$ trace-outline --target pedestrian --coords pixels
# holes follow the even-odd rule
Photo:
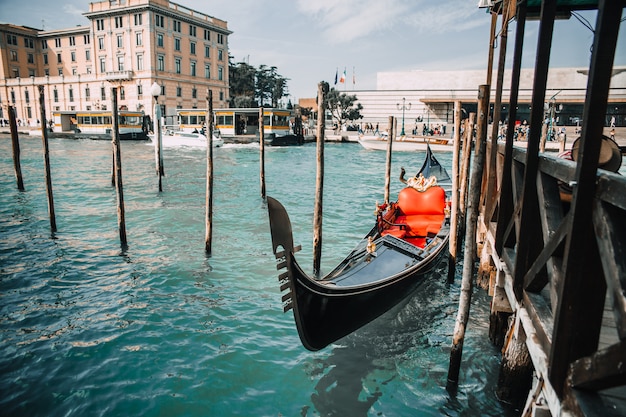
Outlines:
[[[615,140],[615,130],[613,127],[610,131],[610,138],[613,140]]]

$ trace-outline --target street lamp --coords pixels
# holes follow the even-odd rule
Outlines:
[[[410,110],[411,106],[411,103],[408,103],[408,107],[406,107],[405,102],[405,100],[407,99],[403,98],[402,107],[398,102],[397,105],[398,110],[402,110],[402,125],[401,136],[405,136],[404,122],[405,116],[405,110]]]
[[[153,124],[154,128],[153,132],[155,145],[155,152],[156,172],[159,178],[159,191],[162,191],[162,183],[161,178],[163,174],[162,144],[161,121],[161,110],[158,102],[158,98],[161,92],[161,87],[158,83],[154,82],[150,88],[150,93],[154,98],[154,120]]]

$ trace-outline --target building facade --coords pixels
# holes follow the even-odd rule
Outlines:
[[[387,129],[389,116],[395,116],[400,130],[403,120],[406,133],[421,133],[425,125],[434,128],[438,126],[448,126],[447,133],[451,133],[454,115],[454,102],[460,100],[465,117],[471,112],[475,112],[477,108],[478,86],[486,83],[486,70],[455,70],[427,71],[418,70],[399,72],[378,72],[376,90],[352,90],[345,93],[357,96],[357,102],[363,106],[362,117],[357,123],[379,124],[382,128]],[[545,108],[546,117],[552,116],[554,124],[558,126],[576,126],[582,117],[588,81],[588,68],[551,68],[548,75]],[[606,117],[606,126],[626,126],[626,66],[615,66],[612,75]],[[521,71],[518,105],[516,118],[521,122],[526,119],[529,123],[534,70],[528,68]],[[502,103],[508,103],[511,83],[511,70],[505,70],[503,82],[503,94]],[[509,112],[508,104],[501,109],[501,121],[507,121]],[[495,84],[496,80],[494,75],[491,92],[493,104],[495,100]],[[307,106],[312,107],[308,101]]]
[[[211,89],[215,107],[227,107],[229,92],[228,67],[228,37],[232,32],[228,30],[227,22],[167,0],[108,0],[90,3],[89,11],[84,13],[89,25],[65,29],[47,31],[9,24],[0,24],[0,119],[8,119],[7,106],[14,106],[19,124],[33,126],[39,124],[40,112],[39,86],[43,86],[46,115],[51,118],[54,111],[111,110],[111,87],[118,87],[118,105],[120,109],[142,111],[152,116],[154,101],[149,89],[155,82],[162,87],[158,102],[164,115],[173,116],[178,108],[206,108],[207,91]]]

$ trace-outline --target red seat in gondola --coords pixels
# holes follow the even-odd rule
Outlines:
[[[423,192],[421,192],[411,187],[407,187],[400,191],[396,207],[396,217],[389,227],[380,234],[385,235],[389,234],[407,240],[419,246],[423,246],[425,242],[425,237],[434,236],[438,233],[445,218],[445,192],[443,188],[438,186],[434,186]]]

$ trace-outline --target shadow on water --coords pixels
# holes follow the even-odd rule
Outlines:
[[[310,400],[321,416],[356,416],[379,415],[384,408],[384,415],[400,415],[417,412],[421,415],[475,416],[484,415],[486,409],[501,408],[497,415],[515,415],[514,410],[505,410],[503,405],[499,405],[493,393],[498,370],[497,364],[492,372],[481,374],[470,370],[483,358],[472,355],[469,349],[482,349],[482,356],[492,348],[494,361],[499,360],[497,349],[489,344],[485,334],[489,324],[479,324],[476,329],[471,322],[467,339],[477,339],[486,346],[469,346],[461,369],[469,369],[461,377],[461,382],[456,393],[447,393],[446,386],[450,349],[458,300],[460,278],[452,285],[446,284],[447,262],[442,262],[413,295],[409,296],[404,302],[366,326],[337,342],[328,356],[316,359],[309,372],[311,377],[318,380]],[[488,314],[488,304],[485,297],[477,295],[479,299],[472,307],[475,315]],[[412,397],[398,396],[396,386],[413,393]],[[469,345],[474,344],[474,340],[466,340]]]

